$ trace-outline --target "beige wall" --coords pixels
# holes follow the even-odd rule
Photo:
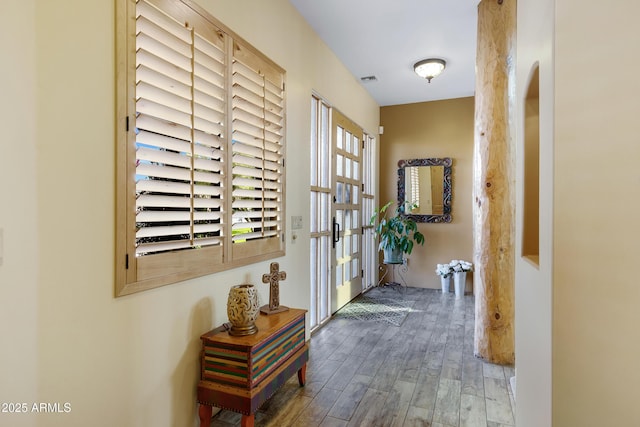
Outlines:
[[[639,2],[631,1],[616,2],[612,7],[576,0],[556,0],[555,53],[555,102],[554,191],[553,352],[553,426],[595,426],[603,423],[613,426],[640,426],[640,406],[638,400],[640,345],[640,286],[636,271],[640,254],[640,138],[638,133],[640,48]],[[599,69],[604,59],[614,59],[608,72],[584,72]]]
[[[45,0],[9,0],[0,16],[1,77],[5,84],[0,102],[0,116],[3,132],[0,148],[0,226],[4,231],[4,262],[0,269],[0,330],[3,340],[0,355],[0,401],[71,402],[70,414],[27,414],[10,418],[0,413],[0,424],[34,426],[191,426],[196,424],[195,386],[199,372],[199,335],[226,320],[226,300],[230,286],[245,282],[259,283],[262,301],[268,297],[268,288],[261,285],[260,275],[268,270],[268,261],[114,300],[115,64],[114,1],[66,0],[64,5]],[[309,203],[308,163],[294,159],[309,159],[310,111],[311,92],[315,89],[370,132],[377,130],[380,108],[310,29],[287,0],[264,2],[222,0],[200,2],[219,19],[287,70],[287,158],[287,215],[302,215],[304,225],[295,244],[287,234],[287,256],[277,259],[289,277],[281,286],[281,300],[288,306],[308,308],[309,249],[308,245]]]
[[[520,257],[516,262],[516,320],[517,426],[525,426],[625,426],[640,425],[640,408],[637,404],[637,388],[640,378],[637,362],[640,358],[640,343],[638,336],[640,293],[634,267],[637,263],[640,231],[640,173],[636,163],[640,157],[637,127],[639,82],[637,76],[640,59],[631,53],[639,50],[640,30],[634,21],[640,12],[640,4],[632,2],[617,3],[613,8],[576,0],[518,1],[518,107],[523,108],[524,90],[534,64],[540,62],[540,265],[537,269]],[[612,73],[584,73],[598,68],[604,58],[617,58]],[[518,156],[518,179],[522,182],[523,158]],[[522,236],[521,215],[515,232],[519,242]],[[523,134],[521,110],[518,115],[519,138]],[[523,206],[522,191],[518,192],[517,210]],[[605,195],[603,200],[594,200],[593,194]]]
[[[0,324],[0,402],[30,402],[36,397],[37,381],[37,355],[38,349],[36,324],[38,320],[37,300],[38,260],[38,235],[37,218],[39,205],[36,193],[36,140],[35,49],[34,0],[8,0],[3,2],[0,17],[0,52],[2,65],[0,69],[0,127],[2,134],[0,138],[0,234]],[[32,425],[33,421],[28,415],[0,413],[0,425],[23,426]]]
[[[435,273],[436,264],[448,262],[453,259],[462,259],[472,261],[473,250],[472,229],[472,170],[474,103],[474,98],[460,98],[449,100],[382,107],[380,114],[381,125],[384,126],[384,133],[380,138],[380,204],[397,200],[397,162],[402,159],[453,157],[452,178],[452,222],[447,224],[419,224],[419,229],[425,236],[425,246],[416,246],[409,258],[409,270],[405,277],[409,286],[429,288],[440,288],[439,278]],[[472,291],[472,275],[467,275],[467,290]]]

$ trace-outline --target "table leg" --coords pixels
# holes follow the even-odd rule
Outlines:
[[[212,407],[208,405],[200,404],[199,405],[199,409],[200,427],[209,427],[211,423],[212,413]]]
[[[252,415],[242,415],[241,422],[241,427],[254,427],[254,421],[255,417],[254,414],[250,414]]]
[[[377,284],[377,286],[384,286],[385,284],[384,279],[385,281],[385,278],[389,272],[389,268],[388,265],[387,265],[381,264],[383,265],[379,265],[379,271],[383,273],[379,280]]]
[[[298,376],[299,384],[300,386],[304,386],[306,381],[306,362],[298,371]]]

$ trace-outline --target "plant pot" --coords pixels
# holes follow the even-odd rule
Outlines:
[[[386,248],[383,250],[384,256],[384,260],[382,261],[386,264],[403,264],[403,251],[399,248],[394,248],[392,249]]]
[[[450,286],[451,278],[450,276],[444,277],[445,276],[440,276],[441,282],[442,293],[448,293],[450,290]]]
[[[258,292],[254,285],[251,284],[235,285],[230,290],[227,305],[227,312],[229,320],[232,325],[228,335],[237,336],[251,335],[258,332],[258,328],[255,324],[259,311]]]
[[[462,298],[464,296],[466,285],[466,276],[467,272],[453,272],[454,282],[454,286],[456,299]]]

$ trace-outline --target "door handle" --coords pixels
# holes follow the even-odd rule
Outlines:
[[[332,232],[333,236],[332,241],[332,246],[335,250],[336,244],[340,238],[340,226],[336,221],[335,217],[333,217],[333,223]]]

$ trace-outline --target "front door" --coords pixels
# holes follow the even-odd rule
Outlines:
[[[363,136],[364,131],[336,110],[332,109],[332,169],[334,173],[332,177],[332,207],[331,211],[332,225],[332,275],[331,312],[335,312],[362,292],[361,229],[361,183]]]

